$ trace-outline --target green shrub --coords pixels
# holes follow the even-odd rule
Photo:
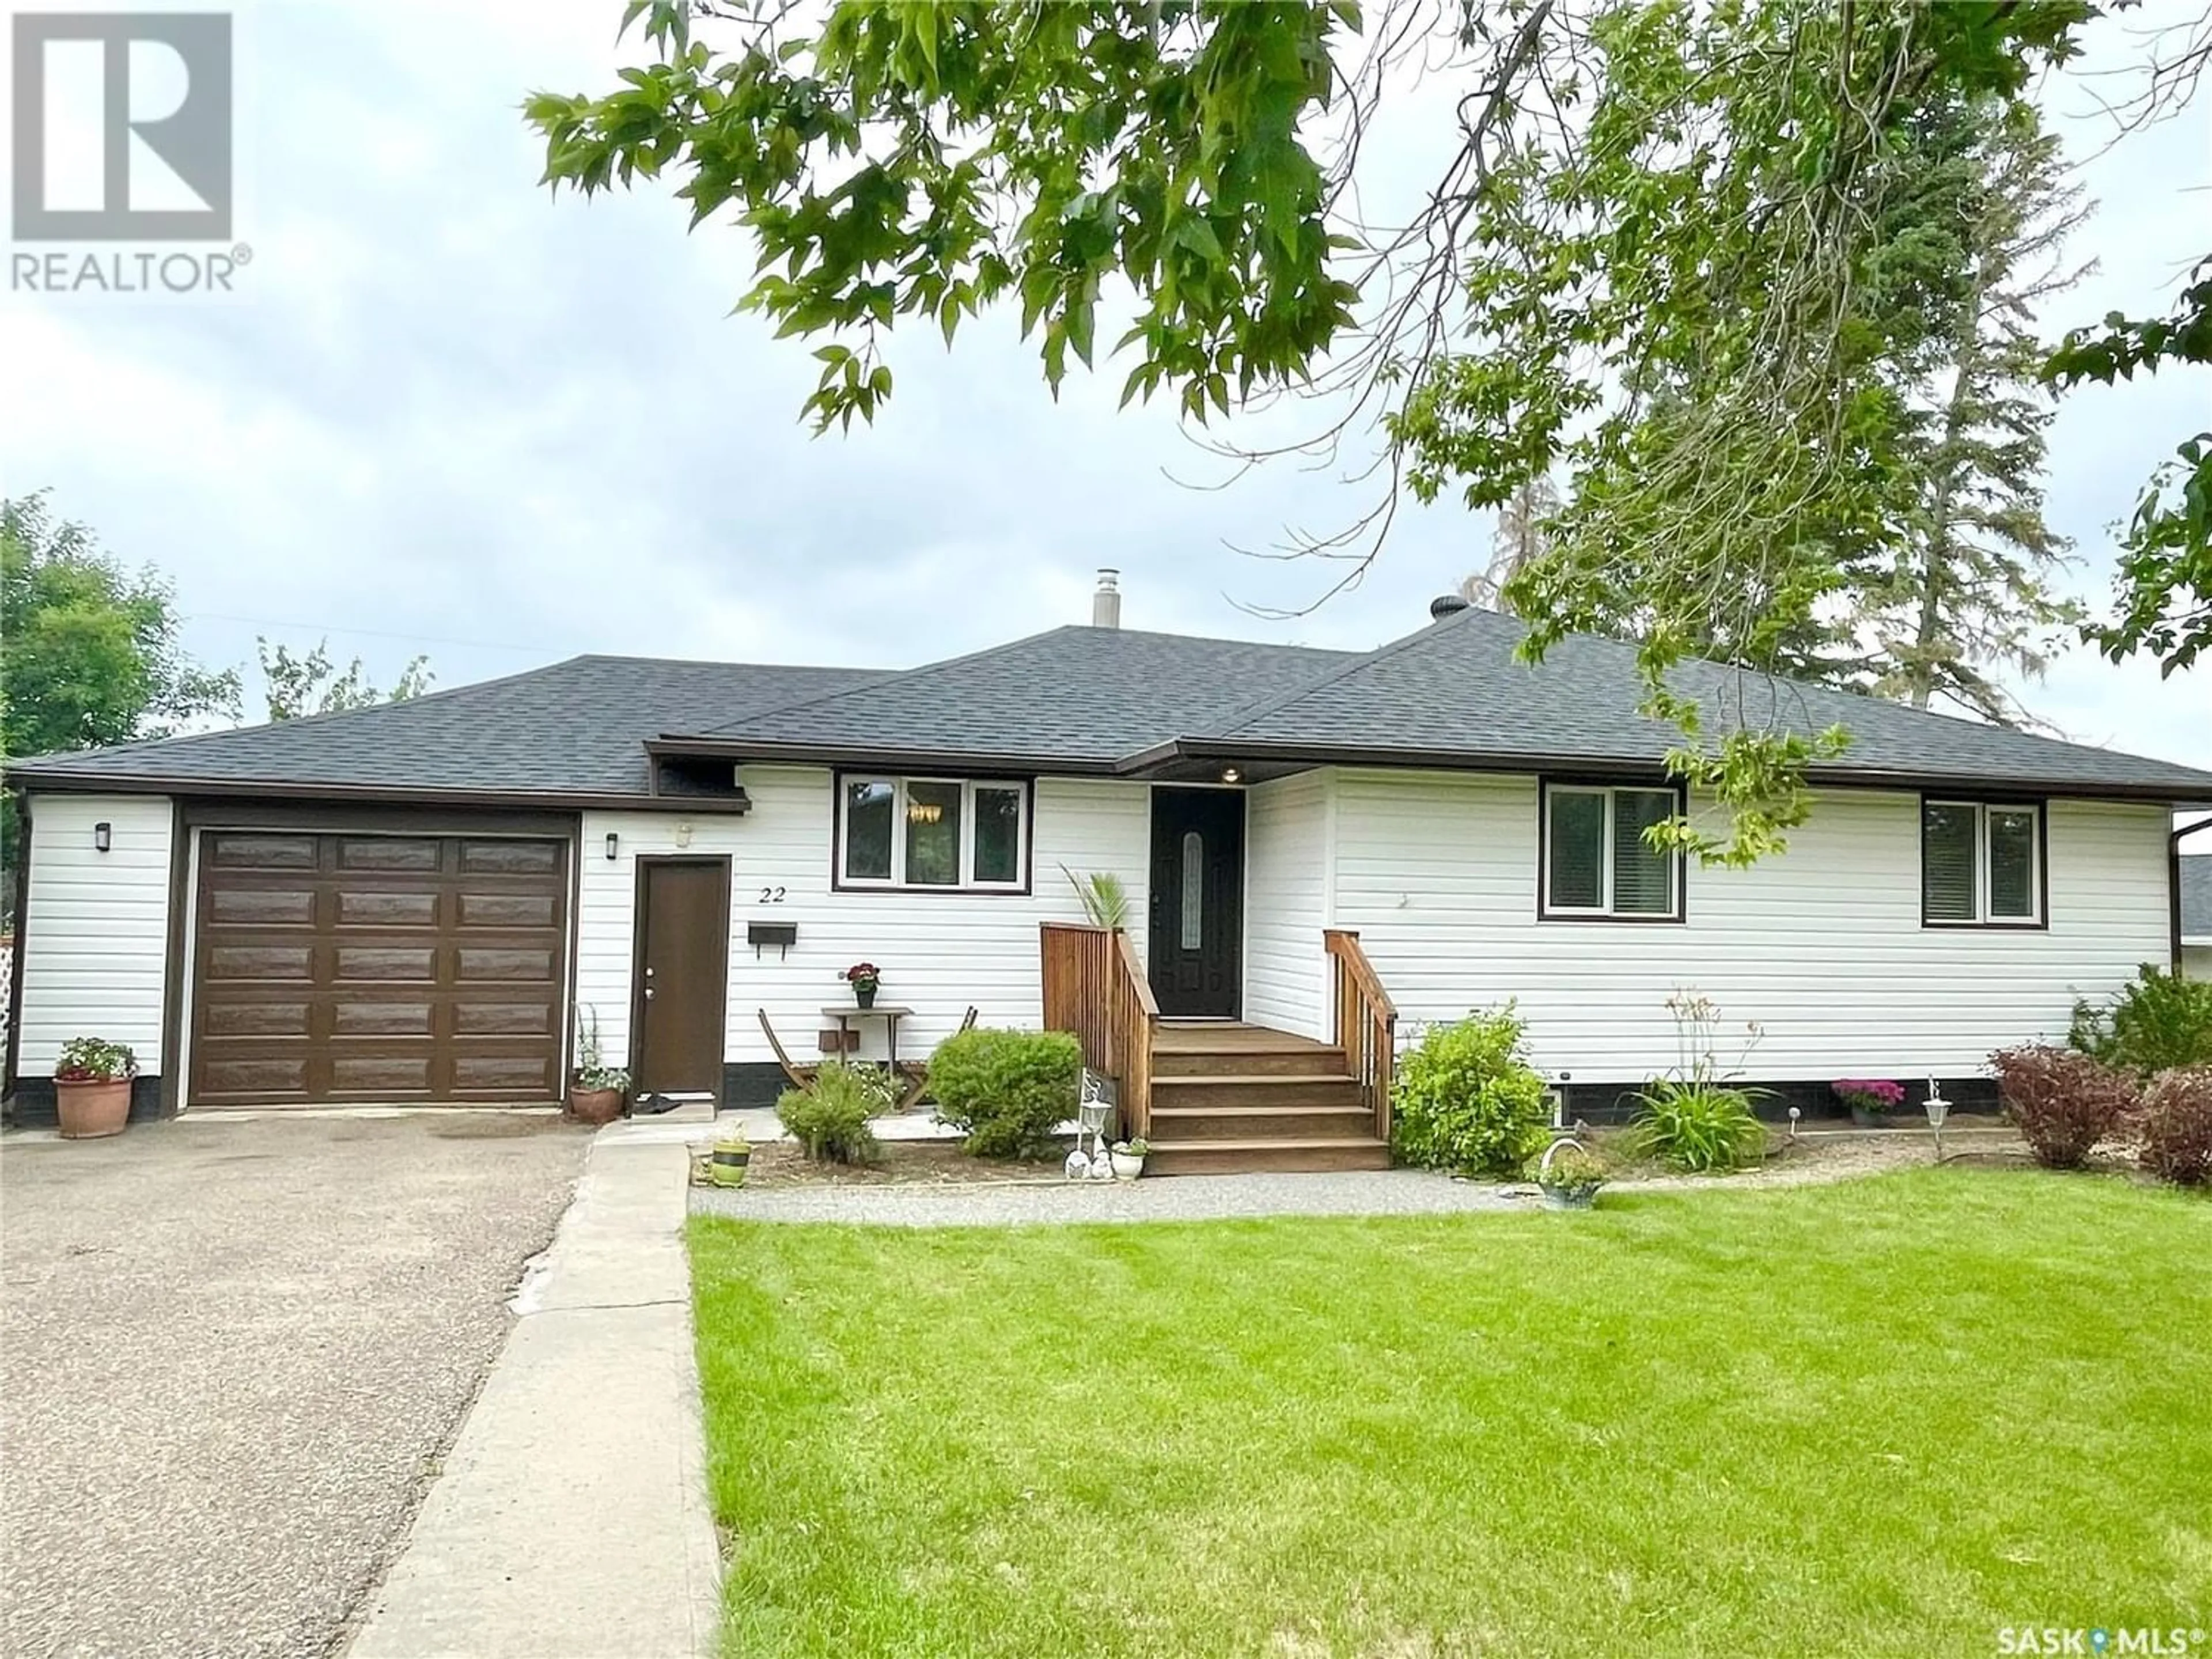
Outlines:
[[[1511,1178],[1547,1144],[1551,1115],[1544,1079],[1526,1060],[1522,1042],[1524,1024],[1511,1005],[1475,1012],[1460,1022],[1431,1026],[1398,1062],[1394,1097],[1393,1149],[1400,1162],[1418,1167],[1447,1169],[1459,1173]]]
[[[1757,1161],[1764,1153],[1767,1135],[1754,1115],[1752,1091],[1705,1079],[1656,1079],[1635,1097],[1641,1103],[1632,1130],[1638,1151],[1684,1171],[1704,1172],[1735,1170]]]
[[[2182,1185],[2198,1186],[2212,1182],[2212,1066],[2172,1069],[2158,1076],[2142,1098],[2141,1150],[2142,1166],[2159,1178]]]
[[[964,1150],[973,1156],[991,1158],[1036,1157],[1051,1151],[1054,1129],[1075,1116],[1083,1060],[1079,1042],[1071,1034],[975,1028],[948,1038],[938,1047],[928,1066],[928,1090],[937,1103],[937,1120],[960,1129],[965,1136]]]
[[[2139,976],[2106,1006],[2100,1007],[2082,999],[2075,1001],[2069,1039],[2070,1047],[2108,1066],[2148,1076],[2177,1067],[2212,1065],[2212,981],[2190,981],[2148,963],[2139,969]]]
[[[879,1153],[878,1145],[867,1126],[870,1116],[882,1109],[882,1091],[871,1073],[833,1060],[819,1068],[811,1091],[789,1090],[779,1097],[776,1109],[780,1121],[814,1161],[848,1164],[873,1162]]]

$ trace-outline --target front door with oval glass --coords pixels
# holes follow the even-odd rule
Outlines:
[[[1149,973],[1154,995],[1164,1017],[1236,1018],[1240,1016],[1244,805],[1242,791],[1156,787],[1152,793],[1152,869],[1150,884]]]

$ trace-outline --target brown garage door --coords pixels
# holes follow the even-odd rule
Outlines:
[[[453,836],[358,835],[209,830],[201,836],[191,1025],[191,1103],[204,1106],[305,1104],[328,1102],[550,1102],[558,1097],[565,973],[567,845],[559,840]]]

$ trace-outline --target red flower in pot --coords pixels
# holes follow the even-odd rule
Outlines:
[[[881,971],[875,964],[864,961],[854,964],[844,970],[840,976],[852,986],[858,1006],[864,1008],[872,1006],[881,980]]]

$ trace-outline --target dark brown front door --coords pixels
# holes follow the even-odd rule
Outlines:
[[[1163,1016],[1237,1018],[1241,1012],[1241,952],[1244,804],[1241,791],[1156,787],[1152,793],[1149,975]]]
[[[205,1107],[362,1102],[544,1103],[557,1100],[566,975],[568,842],[551,838],[208,829],[200,837],[192,994],[190,1103]]]
[[[723,1054],[731,872],[726,859],[647,858],[639,860],[636,964],[633,1018],[635,1085],[640,1093],[720,1094]]]

